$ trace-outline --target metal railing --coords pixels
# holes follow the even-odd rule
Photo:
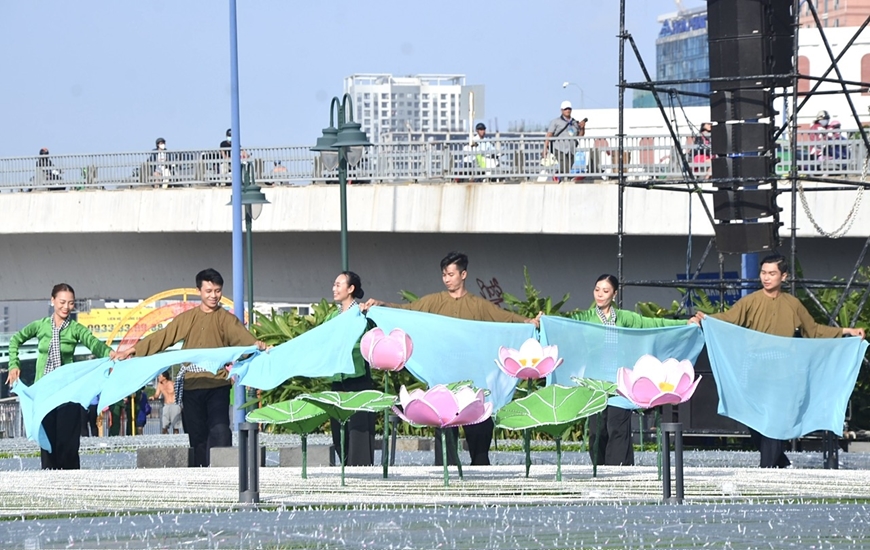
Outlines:
[[[26,437],[25,429],[17,396],[8,398],[0,399],[0,438],[21,438]],[[162,434],[162,411],[163,405],[162,401],[152,400],[150,402],[152,409],[143,428],[143,435]],[[109,437],[108,430],[110,413],[107,411],[101,414],[104,428],[103,437]],[[127,420],[124,415],[121,420],[120,435],[130,435]]]
[[[509,139],[488,139],[478,143],[465,140],[379,144],[368,148],[357,166],[349,169],[348,178],[351,183],[383,183],[400,182],[433,183],[452,181],[552,181],[556,178],[615,177],[619,163],[616,138],[587,137],[550,139],[557,155],[543,154],[545,137],[538,135]],[[176,151],[0,158],[0,192],[16,192],[36,190],[58,190],[148,188],[170,188],[196,186],[226,186],[231,182],[229,157],[221,150]],[[308,146],[247,148],[243,152],[243,163],[252,169],[257,183],[264,185],[299,185],[337,182],[337,172],[327,170]],[[867,152],[861,140],[827,132],[801,131],[795,149],[799,170],[806,175],[834,174],[848,176],[859,176]],[[678,179],[684,177],[678,151],[669,135],[627,136],[624,149],[624,170],[629,179]],[[710,172],[710,157],[703,148],[695,146],[691,136],[680,137],[681,146],[696,177],[703,178]],[[778,173],[786,174],[791,166],[791,148],[783,141],[777,147]],[[559,150],[570,151],[567,155],[558,155]]]

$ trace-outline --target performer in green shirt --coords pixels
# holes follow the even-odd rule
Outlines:
[[[657,318],[648,318],[627,310],[618,309],[613,305],[619,288],[618,278],[609,274],[603,274],[596,281],[593,293],[595,304],[587,310],[579,311],[570,316],[574,319],[580,321],[626,328],[640,329],[684,325],[688,321]],[[591,434],[598,436],[598,445],[590,445],[590,456],[594,463],[609,465],[634,465],[634,457],[631,439],[631,410],[608,406],[603,413],[604,427],[599,431],[596,417],[591,418]],[[593,449],[597,449],[597,457],[593,453]]]
[[[19,347],[32,338],[38,338],[38,352],[35,381],[54,370],[72,362],[77,344],[84,344],[97,358],[110,357],[114,358],[115,354],[106,344],[99,340],[85,327],[72,319],[72,314],[75,308],[75,296],[73,288],[65,282],[54,286],[51,293],[51,304],[54,310],[51,316],[30,323],[12,337],[9,343],[9,366],[8,383],[11,387],[20,377]],[[41,464],[43,469],[80,469],[79,449],[82,420],[82,408],[80,404],[70,402],[58,406],[44,417],[42,424],[52,448],[51,453],[41,449]]]
[[[359,411],[348,419],[345,434],[346,466],[370,466],[374,464],[375,427],[376,413]],[[352,352],[352,356],[355,369],[353,374],[337,374],[331,379],[331,390],[336,391],[360,391],[374,388],[370,367],[361,354],[360,341],[356,342]],[[364,296],[361,279],[355,272],[345,271],[336,276],[333,286],[333,298],[340,308],[328,317],[327,322],[345,312]],[[334,449],[340,455],[341,449],[340,423],[332,418],[331,425]],[[369,320],[366,332],[374,327],[374,323]]]

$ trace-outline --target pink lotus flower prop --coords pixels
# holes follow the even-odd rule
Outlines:
[[[411,339],[402,329],[394,329],[387,336],[381,328],[374,328],[366,333],[361,340],[361,351],[363,356],[373,368],[389,371],[398,371],[402,369],[407,361],[411,357],[413,350],[413,344]]]
[[[558,347],[554,345],[543,347],[539,341],[533,338],[529,338],[521,346],[519,350],[503,347],[499,347],[499,358],[496,362],[501,370],[510,376],[521,379],[536,379],[546,377],[562,363],[564,359],[558,358]]]
[[[699,383],[701,376],[696,379],[693,367],[690,361],[686,360],[681,361],[671,358],[662,362],[650,355],[644,355],[636,363],[633,369],[619,368],[617,374],[617,392],[637,405],[642,408],[652,408],[662,405],[683,403],[691,398]]]
[[[416,389],[409,393],[404,385],[400,388],[399,397],[400,409],[394,405],[393,411],[405,421],[415,425],[422,425],[443,428],[477,424],[484,421],[492,415],[492,404],[485,402],[485,395],[483,390],[475,390],[470,386],[462,386],[453,392],[444,385],[437,385],[426,391]]]

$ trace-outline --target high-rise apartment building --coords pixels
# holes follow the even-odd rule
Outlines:
[[[397,136],[405,136],[408,140],[434,134],[457,133],[467,133],[474,123],[468,119],[472,114],[475,119],[484,117],[484,85],[467,86],[465,75],[425,74],[399,77],[388,74],[355,74],[345,78],[344,89],[353,99],[355,120],[360,123],[372,142],[398,141]],[[473,103],[473,113],[469,109],[469,103]]]
[[[658,21],[661,25],[659,36],[656,41],[656,79],[660,81],[675,80],[704,79],[709,78],[708,41],[706,7],[702,7],[659,16]],[[705,82],[676,85],[672,87],[680,90],[708,95],[710,91],[710,83]],[[679,98],[684,106],[709,105],[709,98],[683,95]]]

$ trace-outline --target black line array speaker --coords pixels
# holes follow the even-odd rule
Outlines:
[[[776,160],[772,118],[777,114],[773,107],[771,88],[790,85],[794,71],[794,14],[792,0],[707,0],[707,14],[711,87],[711,118],[714,123],[711,136],[712,168],[712,183],[718,190],[713,192],[716,243],[719,252],[733,254],[769,251],[779,246],[779,209],[776,204]]]
[[[741,154],[749,153],[758,154],[768,152],[773,146],[773,125],[768,123],[752,123],[726,124],[720,122],[713,127],[711,134],[711,145],[712,153],[718,155]]]
[[[734,156],[730,157],[722,156],[712,159],[712,175],[714,187],[734,187],[741,183],[727,180],[740,179],[759,181],[771,181],[775,179],[775,165],[778,161],[775,157],[768,155],[759,155],[755,156]]]
[[[728,254],[743,254],[755,252],[769,252],[778,247],[779,241],[778,229],[781,223],[775,222],[766,222],[754,223],[747,222],[743,223],[719,223],[714,226],[717,248],[720,252]]]
[[[771,96],[769,90],[759,89],[741,89],[739,90],[719,90],[711,93],[711,118],[716,121],[747,120],[765,118],[773,116],[779,113],[773,109]]]
[[[733,80],[711,82],[711,91],[755,88],[768,88],[774,86],[789,86],[790,76],[794,71],[793,56],[794,43],[792,2],[788,0],[707,0],[710,78],[728,78]]]

